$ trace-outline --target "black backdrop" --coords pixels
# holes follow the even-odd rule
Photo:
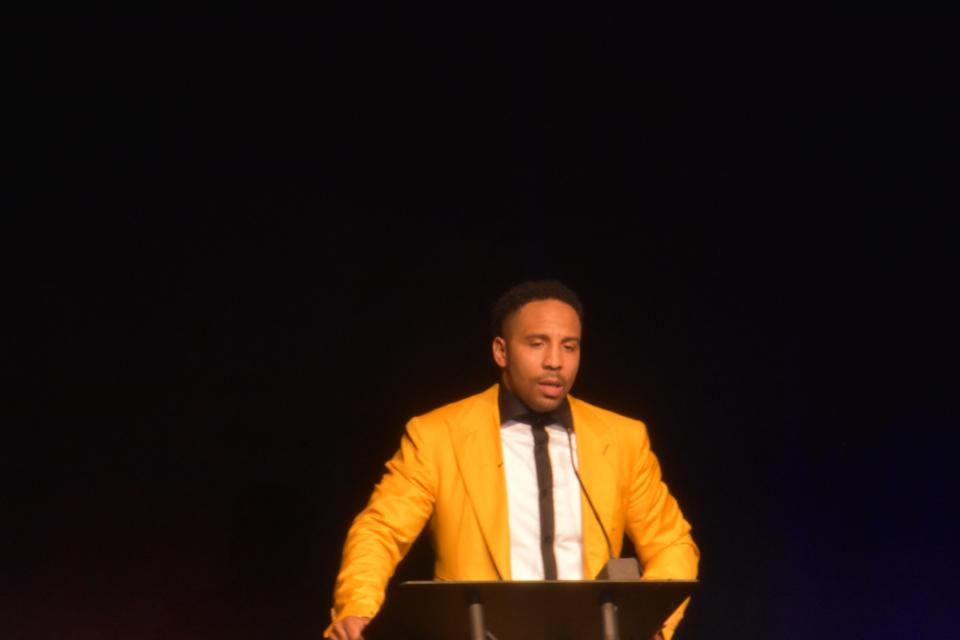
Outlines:
[[[325,624],[343,535],[395,447],[406,418],[481,389],[495,380],[487,339],[486,310],[502,290],[524,278],[557,277],[579,290],[586,305],[584,359],[576,395],[647,422],[669,484],[683,506],[703,553],[701,590],[681,630],[686,638],[947,637],[955,583],[955,406],[955,245],[945,184],[952,155],[947,63],[936,18],[795,2],[774,6],[641,8],[627,14],[552,7],[550,12],[289,5],[281,11],[249,3],[223,11],[122,9],[111,17],[16,15],[10,186],[25,214],[4,223],[9,325],[3,351],[7,402],[1,622],[7,638],[316,638]],[[429,577],[430,550],[418,542],[399,577]]]

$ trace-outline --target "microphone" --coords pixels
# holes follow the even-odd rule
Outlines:
[[[612,544],[599,515],[580,476],[574,456],[574,449],[572,441],[572,429],[566,429],[567,433],[571,465],[579,484],[605,539],[608,550],[609,559],[595,579],[602,580],[639,580],[641,576],[639,564],[637,558],[618,558],[614,556]]]

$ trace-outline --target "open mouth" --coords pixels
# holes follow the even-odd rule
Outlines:
[[[542,380],[538,382],[538,386],[542,392],[549,397],[555,397],[561,394],[563,390],[563,383],[559,380],[549,379],[551,380]]]

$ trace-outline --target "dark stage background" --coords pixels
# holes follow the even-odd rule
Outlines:
[[[653,444],[702,549],[702,585],[678,638],[944,638],[952,635],[956,569],[956,239],[946,181],[956,170],[944,23],[878,7],[826,9],[812,2],[774,5],[642,7],[628,14],[555,7],[548,12],[291,5],[269,10],[253,2],[224,11],[126,9],[110,17],[17,15],[13,21],[11,190],[19,202],[4,224],[8,324],[2,352],[6,390],[0,625],[4,639],[317,638],[326,622],[343,535],[396,446],[406,418],[485,388],[495,380],[487,338],[487,309],[500,291],[524,278],[559,277],[579,291],[586,305],[584,359],[575,395],[648,422]],[[420,542],[399,572],[406,579],[430,576],[430,549]]]

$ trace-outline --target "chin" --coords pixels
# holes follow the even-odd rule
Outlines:
[[[565,396],[561,396],[555,399],[538,399],[537,402],[530,404],[531,408],[539,412],[547,412],[556,409],[562,403]]]

